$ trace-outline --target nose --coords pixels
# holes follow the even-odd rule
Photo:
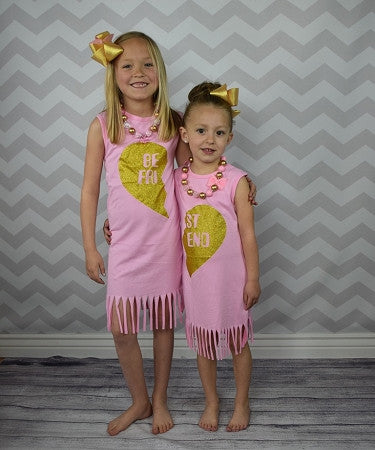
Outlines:
[[[142,65],[135,65],[134,68],[134,73],[132,73],[136,76],[144,76],[143,67]]]
[[[210,143],[213,143],[214,141],[214,133],[212,133],[208,132],[206,137],[206,141]]]

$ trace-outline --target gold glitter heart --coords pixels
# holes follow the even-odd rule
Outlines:
[[[138,200],[161,215],[168,217],[168,214],[165,208],[166,192],[163,180],[162,175],[167,163],[167,152],[164,147],[155,143],[150,142],[146,143],[135,143],[131,144],[123,150],[118,163],[118,168],[121,181],[126,190]]]
[[[214,255],[221,245],[226,235],[226,223],[222,215],[216,209],[209,205],[198,205],[186,212],[185,219],[185,227],[183,235],[183,244],[186,254],[186,264],[190,276]]]

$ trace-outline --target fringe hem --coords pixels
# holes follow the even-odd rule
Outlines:
[[[233,327],[220,330],[209,330],[186,322],[186,337],[188,346],[195,351],[201,356],[214,360],[222,360],[231,354],[230,344],[233,343],[234,349],[236,355],[240,353],[249,339],[253,343],[253,325],[252,318],[250,315],[246,322],[238,326]]]
[[[176,327],[177,323],[177,315],[178,313],[180,323],[182,322],[183,304],[180,291],[177,291],[152,297],[148,296],[133,297],[124,299],[117,296],[107,296],[106,300],[107,322],[107,329],[111,332],[113,309],[116,312],[121,333],[126,334],[130,333],[134,334],[140,332],[140,317],[142,311],[143,315],[142,331],[147,331],[147,322],[150,330],[159,329],[159,322],[161,318],[161,329],[172,329]],[[169,311],[169,324],[166,323],[166,311]],[[131,309],[128,319],[126,315],[127,307]],[[161,313],[159,316],[159,307],[161,307]],[[128,320],[132,324],[128,327]]]

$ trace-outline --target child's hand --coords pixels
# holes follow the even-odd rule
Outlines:
[[[94,281],[100,284],[105,284],[103,280],[100,276],[106,276],[104,262],[99,252],[95,250],[93,251],[86,252],[86,271],[88,276]]]
[[[244,308],[247,310],[249,309],[257,303],[261,293],[261,289],[260,287],[259,280],[250,280],[246,282],[243,293]]]
[[[255,183],[247,176],[246,175],[246,179],[249,185],[250,190],[249,195],[249,202],[254,206],[258,205],[257,201],[256,200],[256,195],[257,189]]]
[[[110,227],[108,218],[104,220],[103,231],[104,237],[108,245],[112,244],[111,243],[111,236],[112,234],[110,230]]]

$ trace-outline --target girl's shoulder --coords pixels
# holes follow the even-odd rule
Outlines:
[[[235,197],[237,188],[241,179],[247,176],[247,172],[228,163],[225,170],[224,174],[225,175],[223,176],[228,178],[229,187],[229,191],[232,202],[234,202]]]
[[[103,110],[97,114],[96,117],[101,121],[106,121],[107,115],[106,111],[104,110]]]
[[[227,163],[225,171],[228,172],[226,173],[232,177],[239,178],[247,175],[247,172],[229,163]]]
[[[107,125],[107,116],[105,111],[102,111],[96,115],[92,122],[92,124],[96,124],[96,127],[100,128],[100,129],[103,139],[107,138],[107,129],[106,123]]]

